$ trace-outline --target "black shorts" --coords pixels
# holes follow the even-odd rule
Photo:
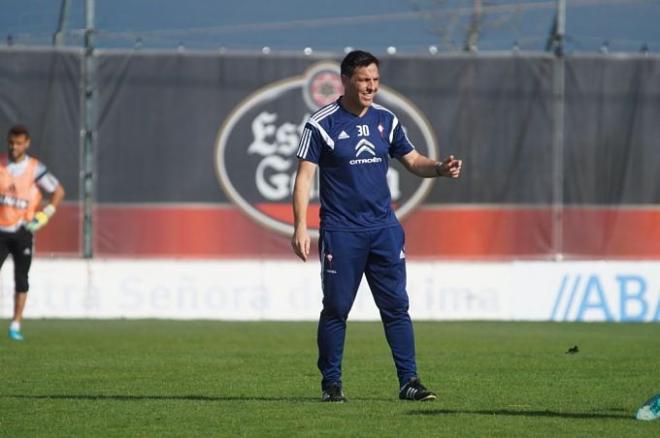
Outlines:
[[[14,263],[15,292],[26,292],[29,290],[28,275],[32,259],[33,247],[33,234],[22,227],[15,232],[10,232],[0,231],[0,268],[10,253]]]

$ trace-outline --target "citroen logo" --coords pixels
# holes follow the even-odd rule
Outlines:
[[[370,142],[365,139],[361,139],[357,144],[355,148],[356,150],[356,157],[360,156],[363,152],[367,152],[374,156],[376,155],[375,149],[376,149],[374,145]]]

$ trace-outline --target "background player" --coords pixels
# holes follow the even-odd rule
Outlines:
[[[320,109],[310,117],[305,126],[297,154],[299,161],[293,196],[294,223],[295,229],[292,239],[293,250],[304,262],[309,258],[310,240],[306,220],[310,189],[316,168],[320,168],[320,186],[321,218],[319,248],[322,273],[323,305],[318,327],[319,368],[322,375],[322,401],[345,402],[341,378],[341,370],[347,318],[353,303],[363,274],[365,274],[379,311],[393,356],[399,380],[399,398],[409,400],[434,400],[437,396],[422,385],[417,375],[413,327],[408,312],[409,305],[406,284],[404,233],[391,207],[391,197],[386,178],[390,157],[398,158],[409,171],[421,177],[460,177],[462,162],[452,156],[439,163],[418,153],[408,139],[396,116],[389,110],[373,102],[379,87],[379,60],[371,54],[363,51],[354,51],[346,55],[341,64],[341,77],[345,93],[337,101]]]
[[[8,131],[8,154],[0,158],[0,268],[10,253],[13,257],[14,267],[15,293],[13,318],[9,328],[9,336],[11,340],[22,341],[21,324],[29,288],[28,277],[33,251],[33,233],[47,224],[64,197],[64,189],[55,177],[36,159],[27,155],[26,152],[30,145],[30,136],[27,128],[21,125],[15,125]],[[40,211],[36,211],[40,206],[43,194],[50,202]]]

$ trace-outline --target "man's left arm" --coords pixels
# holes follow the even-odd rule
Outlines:
[[[64,198],[65,194],[65,193],[64,189],[62,185],[58,183],[58,184],[53,192],[51,193],[48,201],[49,203],[44,209],[49,205],[56,209],[58,208]]]
[[[443,177],[456,178],[460,177],[462,165],[462,160],[457,159],[452,155],[442,161],[435,161],[414,150],[398,158],[401,162],[409,171],[418,176],[426,178],[439,177]]]
[[[29,231],[34,232],[40,229],[48,223],[50,219],[55,213],[65,196],[65,191],[62,185],[51,174],[46,173],[37,180],[37,185],[47,199],[47,203],[41,211],[36,212],[34,218],[25,226]]]

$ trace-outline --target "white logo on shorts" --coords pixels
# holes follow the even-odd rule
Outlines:
[[[331,254],[326,254],[325,258],[326,260],[326,267],[325,271],[332,274],[336,274],[338,272],[334,269],[333,262],[333,255]]]

